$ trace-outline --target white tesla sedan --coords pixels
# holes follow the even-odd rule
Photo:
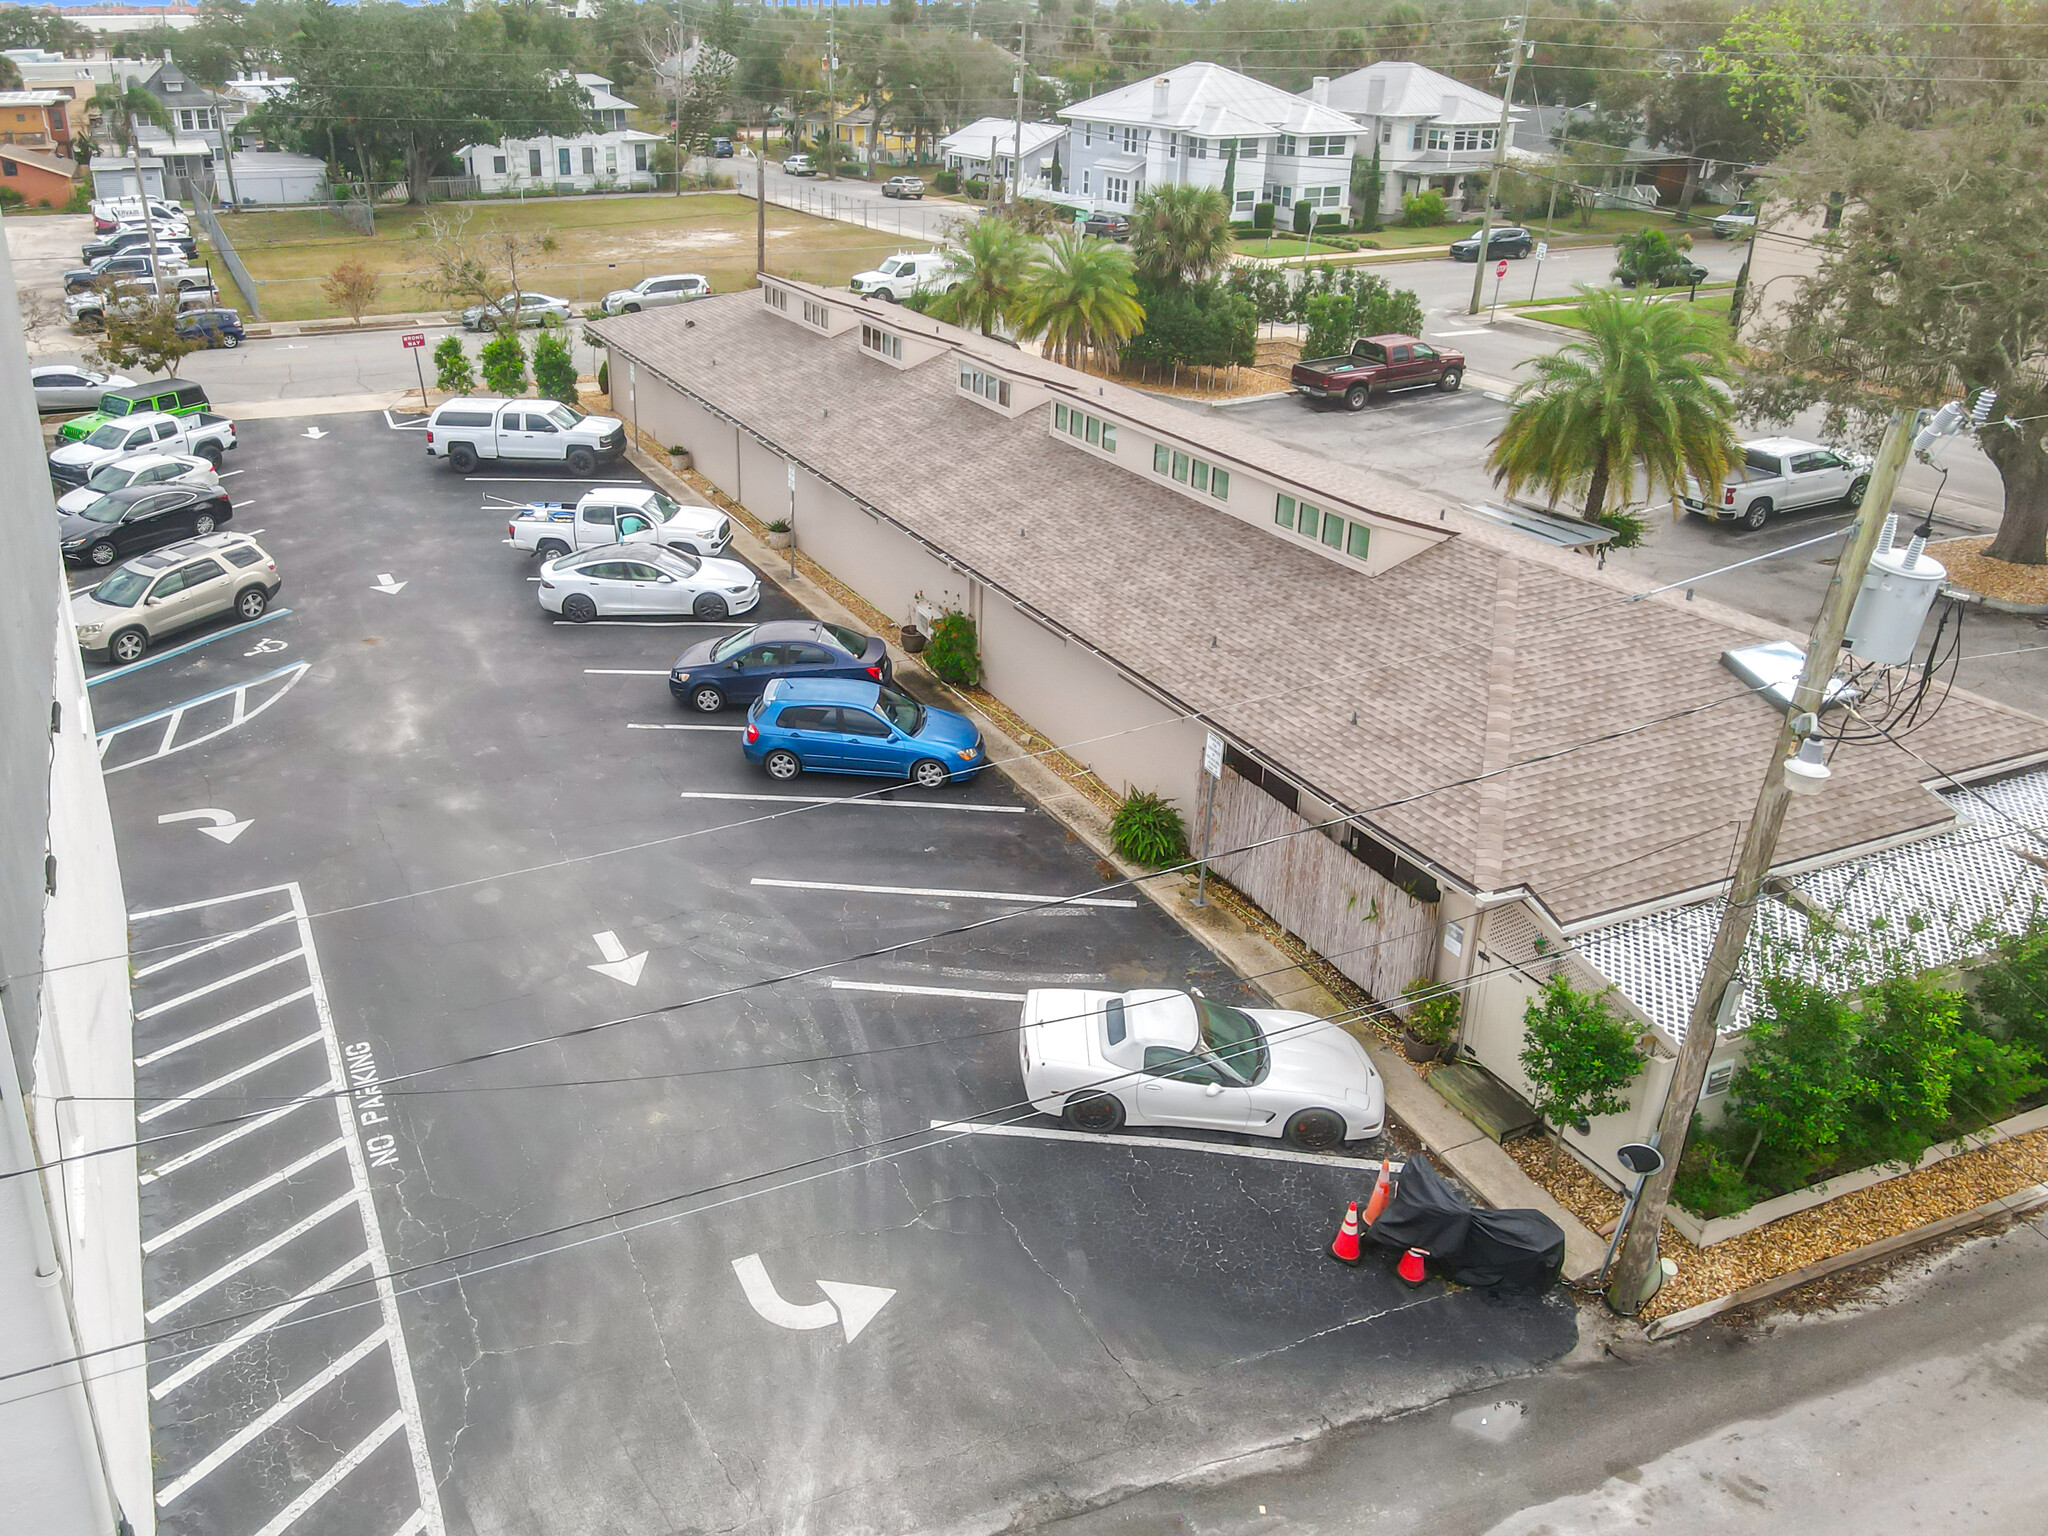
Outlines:
[[[698,556],[645,543],[600,545],[544,562],[537,591],[541,608],[579,624],[604,616],[643,618],[686,617],[716,621],[752,610],[760,601],[759,579],[747,566],[735,561]]]
[[[1384,1087],[1362,1046],[1340,1027],[1303,1012],[1237,1009],[1179,991],[1143,990],[1122,993],[1034,988],[1024,1000],[1019,1046],[1026,1091],[1034,1107],[1076,1129],[1109,1132],[1126,1125],[1187,1126],[1282,1138],[1303,1149],[1324,1150],[1381,1134],[1385,1116]]]

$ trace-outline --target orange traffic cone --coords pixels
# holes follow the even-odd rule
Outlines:
[[[1397,1273],[1402,1280],[1412,1286],[1420,1286],[1427,1278],[1425,1262],[1428,1251],[1410,1246],[1397,1264]]]
[[[1356,1202],[1351,1202],[1338,1232],[1331,1246],[1331,1256],[1339,1262],[1351,1266],[1357,1266],[1361,1261],[1361,1231],[1358,1206]]]
[[[1391,1196],[1390,1163],[1383,1159],[1377,1182],[1369,1200],[1363,1219],[1368,1227],[1379,1218]]]

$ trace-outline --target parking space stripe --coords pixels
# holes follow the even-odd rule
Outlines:
[[[134,972],[133,979],[139,981],[191,959],[213,951],[244,938],[291,920],[291,914],[283,913],[242,929],[209,940],[197,946],[146,966]]]
[[[289,1056],[321,1042],[321,1036],[317,1032],[283,1046],[263,1057],[248,1063],[186,1094],[157,1105],[136,1115],[138,1123],[150,1122],[188,1103],[253,1074]]]
[[[1000,814],[1027,814],[1030,807],[986,805],[873,797],[844,797],[683,791],[679,797],[686,799],[772,803],[834,805],[856,808],[905,808]]]
[[[233,1018],[182,1038],[147,1055],[136,1059],[136,1067],[146,1067],[189,1047],[203,1042],[258,1018],[264,1017],[292,1003],[311,996],[311,988],[303,988],[298,991],[259,1006]]]
[[[256,1536],[280,1536],[315,1504],[329,1493],[404,1424],[404,1414],[394,1413],[303,1491],[290,1504],[259,1531]]]
[[[268,611],[260,617],[228,628],[147,657],[131,664],[98,674],[88,679],[87,688],[93,688],[223,639],[227,639],[269,622],[292,614],[294,610],[287,607]]]
[[[1022,993],[974,990],[902,984],[854,981],[835,977],[830,979],[828,985],[833,990],[854,991],[904,995],[1021,1002],[1026,995]]]
[[[1014,903],[1130,909],[1139,905],[1135,899],[1099,898],[941,888],[904,887],[754,877],[751,881],[754,886],[818,891],[934,898],[972,899]]]
[[[343,1142],[337,1140],[301,1157],[288,1166],[275,1170],[260,1180],[239,1190],[142,1243],[142,1253],[148,1256],[222,1215],[232,1210],[343,1149]]]
[[[355,1205],[358,1196],[351,1190],[271,1238],[218,1268],[173,1297],[145,1312],[145,1321],[153,1325],[242,1271],[268,1257],[336,1214]]]
[[[310,662],[297,662],[244,683],[217,690],[147,716],[110,727],[99,733],[98,744],[102,764],[115,737],[160,719],[170,719],[162,741],[154,752],[102,770],[106,777],[206,743],[262,713],[284,696],[310,669]],[[233,701],[231,721],[188,741],[172,744],[186,710],[230,695]],[[252,710],[248,704],[248,691],[283,679],[280,685],[268,693]]]
[[[332,1090],[337,1084],[324,1083],[292,1102],[243,1123],[227,1133],[139,1175],[138,1184],[146,1185],[202,1160],[216,1151],[264,1128]]]
[[[427,1528],[427,1513],[423,1510],[417,1512],[404,1523],[392,1536],[420,1536]]]
[[[745,730],[744,726],[730,725],[685,723],[627,723],[627,730],[659,730],[739,733]]]
[[[168,1507],[217,1468],[385,1343],[386,1331],[381,1325],[364,1339],[215,1448],[190,1469],[158,1492],[155,1503],[161,1508]]]
[[[598,627],[629,627],[646,629],[660,627],[714,627],[735,629],[747,627],[749,621],[743,619],[726,621],[593,619],[581,622],[564,619],[556,619],[551,622],[557,627],[591,628]]]
[[[214,993],[227,987],[297,958],[304,951],[295,949],[266,959],[241,971],[214,981],[174,998],[137,1012],[134,1017],[138,1023]]]
[[[670,674],[664,669],[643,670],[639,669],[620,669],[584,668],[585,675],[661,676],[666,676]]]
[[[299,1310],[323,1292],[340,1284],[358,1270],[368,1267],[368,1254],[359,1254],[301,1291],[290,1300],[251,1320],[226,1339],[150,1388],[151,1399],[160,1401],[237,1350],[241,1345]]]
[[[165,907],[131,912],[129,916],[131,922],[135,922],[197,910],[284,892],[291,888],[287,885],[275,885],[268,887],[254,888],[225,896],[209,898]]]
[[[1282,1148],[1266,1148],[1194,1141],[1178,1138],[1075,1131],[1051,1127],[936,1120],[929,1123],[932,1130],[958,1134],[1128,1146],[1140,1148],[1188,1151],[1258,1160],[1294,1162],[1345,1168],[1367,1176],[1376,1171],[1376,1160],[1296,1151]],[[1399,1159],[1391,1162],[1391,1172],[1398,1176],[1403,1165]]]

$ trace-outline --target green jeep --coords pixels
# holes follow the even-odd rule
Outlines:
[[[110,420],[137,413],[161,412],[182,416],[193,415],[210,408],[204,388],[198,384],[172,379],[139,384],[108,392],[103,396],[97,411],[68,420],[58,429],[59,444],[81,441]]]

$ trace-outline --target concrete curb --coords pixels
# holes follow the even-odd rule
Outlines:
[[[1124,862],[1115,851],[1105,814],[993,721],[884,635],[895,667],[946,693],[979,720],[998,770],[1122,877],[1134,879],[1135,888],[1278,1007],[1327,1016],[1345,1011],[1342,1004],[1280,950],[1217,903],[1196,909],[1191,903],[1196,881],[1187,875],[1143,878],[1150,872]],[[1575,1277],[1596,1271],[1605,1256],[1605,1242],[1525,1175],[1515,1161],[1440,1097],[1375,1032],[1361,1027],[1347,1031],[1364,1046],[1384,1082],[1388,1112],[1415,1133],[1428,1150],[1484,1200],[1497,1208],[1535,1208],[1549,1216],[1566,1233],[1566,1276]],[[789,575],[789,566],[735,518],[732,544],[766,577],[822,619],[863,629],[867,623],[803,574]],[[627,458],[654,483],[697,501],[696,490],[637,446],[629,446]]]
[[[1889,1237],[1656,1320],[1645,1328],[1645,1337],[1654,1342],[1669,1338],[1717,1315],[1750,1303],[1775,1298],[1814,1280],[1902,1252],[1952,1234],[1967,1231],[2006,1216],[2023,1216],[2048,1205],[2048,1184],[2037,1184],[1955,1215]]]

